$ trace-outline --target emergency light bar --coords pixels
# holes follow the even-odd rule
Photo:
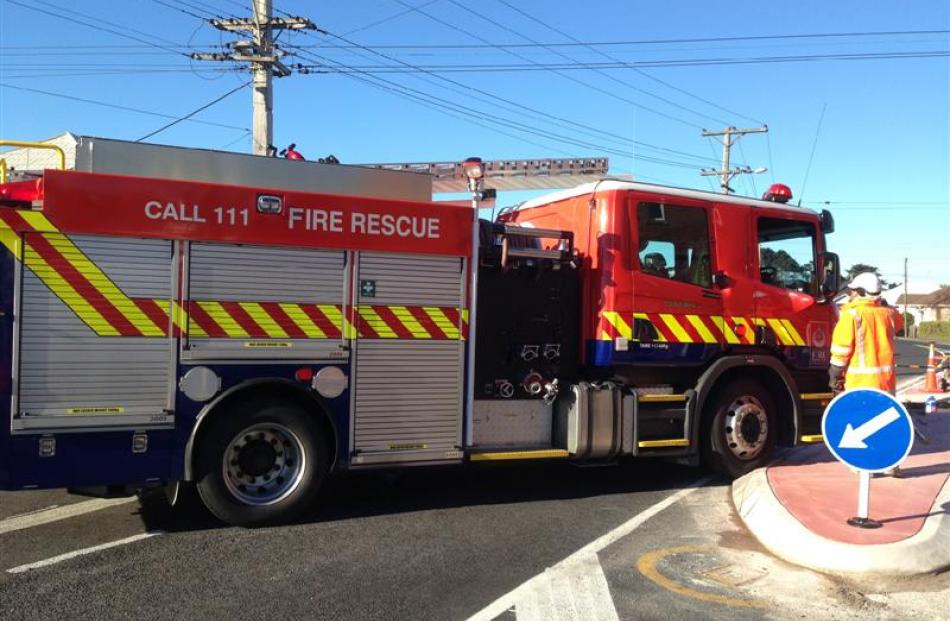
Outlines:
[[[499,190],[513,190],[569,188],[601,179],[608,173],[609,158],[562,158],[560,159],[506,160],[481,161],[481,169],[487,186]],[[420,162],[416,163],[398,163],[364,164],[369,167],[388,170],[422,173],[432,177],[433,193],[464,192],[469,190],[466,162]]]

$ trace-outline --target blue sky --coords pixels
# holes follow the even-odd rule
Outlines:
[[[768,167],[769,172],[732,183],[740,194],[759,195],[772,180],[787,183],[806,206],[820,207],[827,200],[839,226],[830,243],[847,266],[858,261],[878,265],[890,281],[903,280],[903,259],[909,258],[912,290],[950,281],[950,57],[695,65],[695,61],[858,54],[948,53],[948,33],[742,40],[736,37],[841,33],[950,30],[950,4],[943,0],[904,2],[816,1],[703,3],[682,1],[657,3],[590,0],[585,3],[510,1],[486,0],[472,4],[454,0],[381,0],[334,3],[275,0],[275,8],[309,17],[325,30],[412,66],[596,63],[609,60],[584,46],[495,48],[485,44],[568,43],[565,34],[583,42],[630,42],[594,48],[627,63],[690,61],[691,65],[592,70],[450,73],[451,84],[425,73],[379,75],[390,89],[410,87],[472,110],[448,115],[360,81],[358,76],[321,73],[294,76],[275,82],[275,143],[295,142],[307,158],[333,153],[344,162],[458,160],[470,156],[513,158],[610,155],[612,170],[652,182],[710,189],[698,168],[718,166],[720,144],[700,136],[701,130],[768,123],[770,135],[747,135],[734,150],[733,162]],[[166,124],[168,119],[10,88],[29,88],[175,116],[186,114],[242,84],[248,77],[221,64],[193,62],[177,51],[212,51],[231,38],[188,14],[248,15],[250,0],[134,0],[67,3],[63,0],[0,0],[0,84],[0,137],[38,140],[64,131],[134,140]],[[249,151],[250,91],[242,90],[193,117],[230,128],[185,122],[155,136],[152,142]],[[340,49],[343,39],[316,34],[282,36],[285,49],[303,54],[287,62],[353,67],[401,64],[360,49]],[[91,21],[141,41],[83,26]],[[462,44],[480,48],[384,48]],[[734,40],[695,42],[681,40],[714,37]],[[23,3],[70,19],[31,11]],[[501,196],[501,205],[524,197]]]

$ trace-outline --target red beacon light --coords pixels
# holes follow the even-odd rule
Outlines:
[[[789,202],[793,196],[791,189],[786,184],[776,183],[770,186],[762,196],[762,200],[764,200],[784,204]]]

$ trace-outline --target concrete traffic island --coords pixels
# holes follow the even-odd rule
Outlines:
[[[930,439],[927,445],[917,439],[910,455],[901,465],[904,478],[876,477],[870,482],[870,517],[882,523],[879,529],[863,529],[847,525],[847,519],[855,515],[858,502],[858,476],[834,458],[823,444],[794,449],[773,465],[757,470],[733,482],[732,493],[735,508],[748,529],[772,553],[789,562],[825,573],[873,576],[911,576],[937,572],[950,566],[950,412],[938,410],[937,414],[914,418],[915,426]]]

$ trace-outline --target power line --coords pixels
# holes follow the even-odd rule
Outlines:
[[[551,25],[532,14],[519,8],[506,0],[496,0],[500,3],[519,14],[568,39],[573,42],[581,45],[607,59],[616,62],[625,62],[592,46],[586,45],[574,36]],[[737,117],[744,118],[758,124],[763,124],[762,122],[723,107],[680,87],[676,86],[639,69],[633,68],[636,72],[644,77],[713,107]],[[723,123],[717,119],[704,115],[689,108],[685,108],[696,114]],[[615,77],[610,77],[616,81]]]
[[[625,146],[632,142],[629,138],[572,120],[525,105],[467,84],[438,75],[432,74],[432,77],[481,96],[481,101],[486,101],[492,105],[532,118],[537,115],[546,122],[550,118],[560,122],[555,124],[563,126],[566,124],[584,130],[589,130],[606,137],[617,140]],[[349,44],[358,46],[370,53],[396,63],[407,68],[416,68],[416,66],[374,50],[367,46],[363,46],[343,36],[326,31],[320,33],[332,37]],[[650,149],[706,161],[705,157],[633,140],[634,144]],[[499,106],[498,101],[503,102],[508,106]],[[423,70],[422,73],[431,73]],[[457,89],[448,89],[457,92]]]
[[[164,0],[152,0],[152,2],[170,9],[190,16],[199,19],[205,19],[205,17],[182,7],[182,5],[176,6],[163,1]]]
[[[80,77],[99,76],[103,77],[154,74],[194,73],[193,68],[157,69],[126,69],[87,71],[51,71],[35,74],[20,74],[4,75],[4,79],[32,79],[56,77]],[[204,71],[219,73],[236,73],[244,70],[237,68],[212,68]]]
[[[446,50],[457,49],[516,48],[577,47],[604,47],[630,45],[644,45],[727,42],[767,40],[850,37],[933,35],[950,34],[950,30],[922,30],[918,31],[892,31],[825,33],[774,35],[717,37],[640,40],[573,42],[500,43],[466,44],[387,44],[374,45],[374,49],[439,49]],[[432,3],[427,3],[417,8],[413,7],[403,13],[417,11]]]
[[[100,101],[59,93],[4,83],[0,82],[0,88],[5,88],[38,94],[94,105],[161,118],[172,119],[178,118],[172,115]],[[231,125],[189,118],[189,122],[228,129],[245,131],[249,131],[247,128]]]
[[[398,50],[429,49],[440,50],[465,49],[563,47],[608,47],[630,45],[646,45],[690,43],[698,43],[817,38],[931,35],[950,34],[950,30],[925,30],[921,31],[889,31],[803,34],[672,39],[574,42],[504,43],[478,44],[377,44],[369,47],[379,50]],[[128,45],[20,45],[10,46],[0,45],[0,50],[27,49],[118,48],[152,47],[151,43],[142,46]],[[441,0],[431,0],[417,7],[413,7],[356,30],[361,30],[418,10]],[[332,48],[343,48],[348,47],[328,44],[300,45],[304,49]],[[275,11],[290,16],[288,12],[275,9]],[[347,36],[356,31],[347,31],[342,36]],[[357,48],[362,46],[355,44],[349,47]],[[16,4],[15,0],[4,0]]]
[[[827,106],[827,103],[824,103],[821,112],[816,129],[816,131],[810,155],[806,169],[799,197],[799,204],[804,194],[805,189],[810,172],[822,125]]]
[[[441,111],[450,111],[457,114],[461,112],[463,120],[470,121],[472,116],[480,120],[552,141],[599,149],[608,153],[629,158],[629,153],[591,143],[559,134],[556,134],[493,114],[488,114],[466,105],[456,103],[425,92],[378,77],[367,78],[364,74],[361,78],[353,74],[361,73],[345,65],[308,52],[321,61],[333,64],[348,70],[344,75],[357,78],[364,82],[371,80],[375,84],[382,82],[390,92],[396,92],[415,101],[423,101],[430,107],[434,106]],[[649,156],[642,156],[644,160],[664,165],[685,168],[693,168],[693,165]]]
[[[92,50],[96,49],[111,50],[131,50],[155,47],[152,45],[117,44],[107,45],[92,45],[76,44],[74,45],[40,45],[18,46],[4,46],[0,45],[0,51],[4,51],[5,55],[10,54],[9,50]],[[179,48],[183,50],[188,49],[197,49],[211,47],[224,47],[222,46],[213,44],[197,45],[189,45],[175,44],[169,47]],[[143,51],[141,53],[153,53],[155,52]]]
[[[667,113],[649,107],[609,90],[589,83],[567,74],[554,67],[544,67],[544,71],[550,71],[570,81],[612,98],[634,106],[640,109],[675,122],[681,123],[702,130],[700,126]],[[493,45],[492,42],[468,30],[464,29],[424,11],[416,9],[419,13],[434,21],[489,45]],[[472,13],[481,19],[516,34],[529,41],[533,41],[529,38],[478,13]],[[530,58],[509,49],[497,48],[507,53],[540,67],[542,63],[538,63]],[[399,4],[406,7],[411,6],[402,0],[393,0]],[[468,12],[468,8],[458,4],[464,10]]]
[[[770,175],[771,183],[775,184],[775,174],[772,153],[771,141],[770,138],[771,132],[767,132],[766,135],[767,146],[769,166],[769,171]]]
[[[156,48],[165,50],[177,55],[189,56],[188,55],[168,45],[159,44],[122,31],[116,30],[94,23],[90,23],[79,19],[27,4],[14,0],[4,0],[7,2],[27,9],[91,28],[100,31],[131,40]],[[109,22],[100,18],[97,18],[50,3],[39,0],[32,0],[45,6],[76,15],[78,15],[133,32],[142,32],[132,28]],[[144,36],[153,36],[143,32]],[[176,45],[170,42],[172,46]]]
[[[166,130],[184,121],[188,120],[195,115],[227,98],[231,95],[249,86],[250,82],[245,83],[229,91],[189,113],[183,116],[177,118],[171,122],[149,133],[134,142],[141,142]]]
[[[427,7],[441,0],[430,0],[416,7],[412,7],[396,13],[366,25],[344,32],[342,36],[348,36],[357,32],[360,32],[388,22],[398,18],[409,13],[415,12],[419,9]],[[277,11],[282,13],[284,11]]]
[[[835,200],[825,200],[821,201],[804,201],[805,205],[872,205],[935,205],[950,206],[950,201],[892,201],[870,200],[849,200],[845,201]]]
[[[682,67],[757,64],[769,64],[793,62],[907,59],[942,58],[950,57],[950,51],[932,50],[933,51],[808,55],[737,58],[683,59],[648,61],[639,61],[632,63],[589,63],[585,62],[567,63],[495,64],[468,64],[416,65],[414,69],[402,68],[383,65],[367,66],[356,66],[357,70],[378,74],[391,73],[413,73],[420,72],[441,74],[452,73],[488,73],[550,71],[572,71],[614,69],[630,69],[644,67]]]

